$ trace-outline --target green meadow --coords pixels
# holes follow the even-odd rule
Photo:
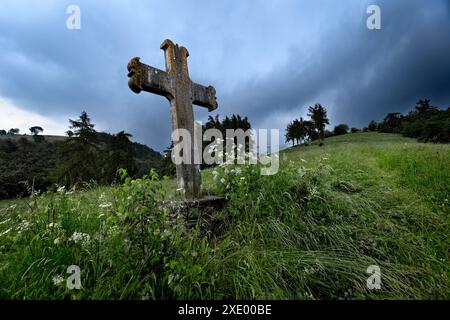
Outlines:
[[[203,171],[204,193],[228,196],[228,208],[215,214],[214,219],[220,227],[218,232],[202,234],[199,226],[191,231],[185,230],[181,217],[175,221],[168,218],[169,213],[158,205],[163,201],[176,197],[176,181],[158,177],[154,172],[141,179],[132,180],[122,172],[122,185],[114,187],[99,187],[92,185],[81,191],[62,189],[19,199],[0,202],[0,299],[430,299],[450,299],[450,144],[423,144],[399,135],[376,133],[355,133],[326,139],[324,145],[313,144],[286,149],[280,153],[280,171],[274,176],[261,176],[259,166],[223,166]],[[78,265],[81,271],[81,288],[71,290],[66,287],[67,269],[71,265]],[[381,289],[369,289],[367,283],[369,266],[378,266],[381,274]]]

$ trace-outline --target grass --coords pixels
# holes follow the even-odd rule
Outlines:
[[[30,198],[0,203],[0,299],[236,299],[450,299],[449,245],[450,241],[450,146],[419,143],[397,135],[373,133],[359,133],[326,139],[323,148],[315,144],[287,149],[280,154],[280,172],[274,176],[260,176],[257,166],[223,167],[203,172],[205,193],[228,195],[230,199],[227,211],[216,216],[226,230],[217,236],[201,237],[199,229],[186,233],[180,220],[175,224],[168,223],[167,213],[158,207],[159,200],[174,197],[174,181],[160,181],[154,175],[141,180],[126,179],[124,185],[115,188],[97,187],[82,191],[47,193]],[[54,277],[67,278],[66,269],[70,265],[80,265],[82,290],[70,290],[62,283],[54,285]],[[367,268],[372,265],[380,266],[382,283],[381,290],[369,290],[366,285]]]

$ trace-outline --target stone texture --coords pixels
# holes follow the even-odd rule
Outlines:
[[[187,129],[191,134],[191,140],[194,141],[194,121],[193,104],[206,108],[210,111],[214,110],[218,107],[216,99],[216,92],[213,86],[206,87],[192,82],[189,76],[187,61],[189,54],[186,48],[180,47],[169,40],[165,40],[160,47],[165,52],[166,72],[139,62],[140,58],[136,57],[130,60],[128,64],[128,69],[130,78],[128,83],[131,90],[136,93],[144,91],[164,96],[169,100],[171,105],[172,125],[172,130],[181,129]],[[191,145],[191,164],[181,164],[176,166],[178,188],[184,188],[186,198],[191,199],[196,198],[200,195],[201,183],[201,179],[200,166],[194,162],[194,156],[197,151],[193,142]]]

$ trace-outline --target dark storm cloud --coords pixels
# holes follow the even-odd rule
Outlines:
[[[364,126],[372,119],[381,120],[389,112],[410,110],[420,98],[431,98],[436,105],[444,107],[450,106],[450,13],[444,10],[448,3],[435,1],[432,6],[419,1],[377,1],[382,10],[382,30],[370,31],[365,27],[367,15],[361,13],[361,18],[340,22],[333,32],[327,34],[310,59],[301,60],[294,49],[287,64],[264,79],[256,82],[249,81],[242,89],[227,101],[237,112],[243,105],[253,121],[262,122],[265,118],[289,111],[297,117],[305,114],[308,106],[319,101],[327,106],[333,124],[344,122],[354,126]],[[363,4],[359,9],[364,10],[367,6]]]
[[[170,131],[169,104],[164,98],[144,93],[136,95],[127,88],[126,64],[131,57],[140,56],[143,62],[164,69],[164,58],[159,46],[163,39],[170,38],[188,48],[190,52],[189,65],[192,80],[206,85],[212,84],[216,87],[220,106],[217,112],[222,115],[236,113],[248,116],[254,127],[270,127],[283,129],[289,119],[305,114],[308,105],[319,102],[327,106],[333,124],[345,122],[353,126],[362,126],[372,119],[380,120],[388,111],[407,111],[419,98],[429,97],[437,106],[450,106],[450,6],[446,0],[424,1],[375,1],[382,9],[382,30],[370,32],[366,27],[366,7],[373,2],[356,0],[341,2],[323,0],[319,1],[235,2],[202,1],[148,2],[100,2],[77,1],[82,13],[82,29],[72,32],[65,28],[67,2],[44,1],[37,4],[7,0],[0,11],[0,96],[11,99],[19,106],[46,116],[75,116],[86,109],[100,129],[113,132],[125,129],[138,140],[161,150],[169,143]],[[196,117],[204,121],[208,115],[206,110],[195,108]]]

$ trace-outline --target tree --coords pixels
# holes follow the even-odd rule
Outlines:
[[[356,133],[360,131],[360,129],[353,127],[351,129],[351,133]]]
[[[303,125],[304,125],[306,133],[306,136],[309,141],[314,141],[318,139],[318,134],[315,128],[315,126],[313,122],[308,120],[309,121],[304,121]]]
[[[373,120],[369,123],[368,127],[368,131],[372,131],[370,132],[376,131],[378,126],[377,123]]]
[[[317,130],[319,139],[323,141],[324,137],[325,125],[329,124],[329,120],[327,117],[327,112],[325,108],[320,104],[315,104],[314,108],[310,106],[308,110],[309,111],[308,116],[310,116],[315,128]]]
[[[226,139],[226,133],[227,129],[237,130],[240,129],[245,132],[251,129],[251,125],[247,117],[242,118],[240,115],[233,114],[231,117],[226,116],[222,122],[217,114],[213,119],[213,117],[209,116],[208,120],[202,127],[202,133],[209,129],[218,129],[221,133],[223,138]],[[246,139],[244,149],[247,152],[249,152],[253,143],[250,139]],[[203,151],[211,142],[209,141],[203,141]],[[223,144],[224,149],[223,152],[226,153],[226,143]],[[234,144],[237,145],[237,137],[234,138]],[[203,164],[202,167],[207,167],[207,165]]]
[[[416,103],[415,110],[417,113],[421,114],[431,110],[437,110],[437,108],[430,105],[430,100],[428,99],[421,99]]]
[[[61,155],[61,160],[56,171],[56,178],[59,184],[70,186],[78,183],[87,182],[91,180],[95,180],[101,182],[102,178],[107,175],[107,168],[100,163],[101,157],[100,151],[98,145],[97,133],[94,129],[95,125],[91,123],[90,119],[84,110],[79,119],[75,120],[69,119],[70,124],[70,128],[73,132],[73,136],[61,143],[60,149]]]
[[[304,140],[307,135],[307,129],[305,125],[305,121],[301,116],[300,119],[295,119],[293,123],[293,128],[294,138],[296,139],[297,143],[297,145],[300,141]]]
[[[347,134],[349,130],[349,126],[346,124],[340,124],[336,126],[335,127],[333,133],[335,136]]]
[[[174,176],[176,173],[176,167],[171,158],[172,150],[174,146],[172,140],[170,146],[165,149],[162,154],[163,156],[161,167],[161,172],[163,176]],[[218,119],[217,117],[216,115],[216,119]]]
[[[35,136],[44,131],[42,127],[38,126],[32,126],[34,127],[30,127],[29,129],[32,135],[36,135]]]
[[[388,133],[398,132],[400,130],[400,126],[402,119],[402,115],[399,113],[389,113],[385,118],[383,122],[380,126],[380,131]]]
[[[21,129],[16,128],[12,128],[8,131],[7,135],[11,135],[11,136],[19,134],[20,130]]]
[[[110,142],[107,147],[108,155],[106,160],[110,170],[106,179],[112,181],[117,178],[117,173],[118,169],[122,168],[127,170],[127,172],[130,176],[134,176],[137,171],[135,160],[135,150],[133,144],[129,139],[132,135],[123,131],[113,135],[113,136]]]
[[[7,134],[6,130],[1,129],[0,132],[0,136],[3,136],[7,135]]]
[[[294,128],[294,124],[292,122],[288,124],[285,131],[286,131],[285,135],[286,143],[290,143],[288,142],[292,141],[292,145],[294,148],[295,142],[294,131],[293,126]]]

